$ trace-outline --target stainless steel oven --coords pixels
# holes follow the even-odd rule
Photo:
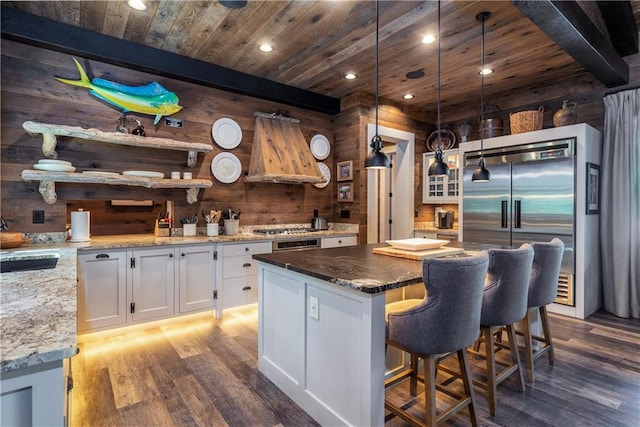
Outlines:
[[[272,246],[273,252],[285,251],[296,250],[303,250],[319,248],[321,247],[321,242],[320,238],[300,238],[292,240],[277,240],[273,241]]]
[[[257,229],[251,230],[255,233],[268,236],[281,237],[273,241],[272,246],[273,252],[297,250],[302,250],[320,248],[321,246],[321,241],[320,237],[306,236],[306,234],[312,233],[316,230],[305,227],[291,227],[287,228],[271,228]],[[286,239],[282,239],[283,236],[291,237]]]

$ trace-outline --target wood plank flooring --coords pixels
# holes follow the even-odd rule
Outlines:
[[[125,334],[80,344],[80,354],[71,359],[75,384],[72,394],[72,426],[313,426],[318,424],[257,371],[257,308],[227,313],[223,319],[204,318]],[[545,355],[536,361],[536,382],[527,385],[524,393],[517,392],[516,381],[510,378],[498,386],[498,408],[496,417],[489,416],[485,391],[476,388],[477,406],[481,426],[613,426],[640,427],[640,321],[621,319],[603,312],[599,312],[584,321],[551,314],[551,324],[556,356],[556,366],[549,366]],[[468,414],[463,412],[450,420],[447,426],[469,425]],[[406,398],[406,387],[401,385],[387,392],[396,399]],[[406,426],[399,418],[387,416],[387,426]],[[419,395],[412,410],[419,411],[423,404]],[[474,376],[480,372],[475,365]]]

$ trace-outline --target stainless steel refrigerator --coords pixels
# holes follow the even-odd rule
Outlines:
[[[576,138],[564,139],[484,150],[484,158],[491,175],[490,182],[472,182],[471,177],[478,164],[480,151],[465,152],[463,175],[463,240],[467,241],[517,247],[526,242],[539,241],[549,241],[554,237],[560,238],[565,245],[560,282],[559,302],[573,306],[572,295],[562,298],[563,292],[572,290],[575,270],[574,245],[575,241],[576,185],[575,173],[576,169]]]

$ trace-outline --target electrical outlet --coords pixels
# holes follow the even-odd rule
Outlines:
[[[33,210],[32,213],[32,223],[35,224],[41,224],[45,223],[45,214],[44,210]]]
[[[319,320],[319,301],[317,297],[310,296],[309,301],[309,307],[310,317],[316,320]]]

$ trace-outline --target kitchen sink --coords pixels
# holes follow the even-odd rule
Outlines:
[[[3,273],[8,272],[29,271],[51,269],[55,268],[58,262],[59,256],[58,254],[47,254],[45,255],[37,255],[17,256],[0,259],[0,272]]]

